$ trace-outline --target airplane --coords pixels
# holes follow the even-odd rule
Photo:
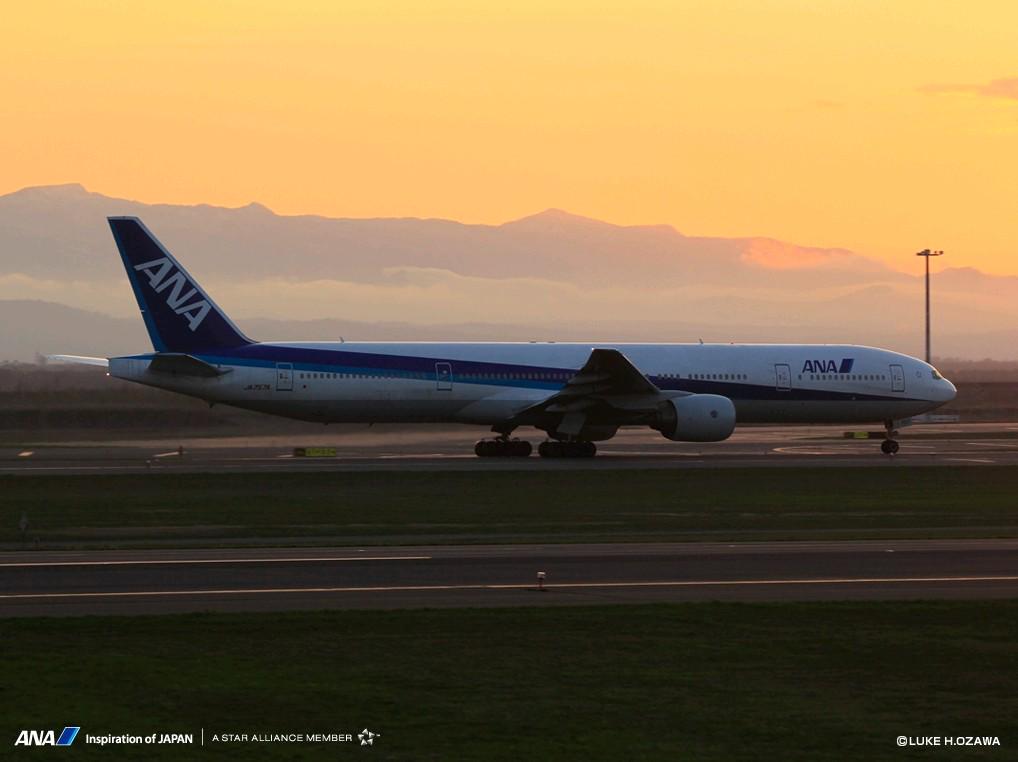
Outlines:
[[[955,386],[930,365],[914,357],[887,350],[857,345],[653,343],[293,342],[256,342],[245,335],[137,217],[111,217],[107,219],[155,351],[106,359],[59,355],[59,359],[105,365],[110,376],[222,404],[301,420],[325,423],[462,423],[489,426],[495,437],[478,441],[474,449],[479,457],[527,457],[533,452],[531,443],[511,436],[520,427],[534,427],[546,434],[537,451],[545,458],[594,457],[597,442],[611,439],[621,426],[646,426],[675,442],[714,442],[728,439],[738,423],[882,423],[886,431],[880,450],[890,456],[899,451],[895,428],[902,421],[937,408],[956,397]]]

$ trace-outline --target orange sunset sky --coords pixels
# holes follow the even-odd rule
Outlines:
[[[949,251],[939,266],[973,266],[995,273],[1018,274],[1013,252],[1018,224],[1018,2],[783,0],[674,2],[419,2],[136,1],[18,3],[5,6],[0,61],[0,193],[48,183],[79,182],[97,192],[152,202],[240,205],[257,200],[280,213],[340,216],[433,216],[494,224],[553,206],[618,223],[667,223],[695,235],[768,236],[802,244],[847,247],[917,272],[916,250],[928,246]]]

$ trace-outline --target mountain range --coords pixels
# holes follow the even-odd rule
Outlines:
[[[853,251],[802,246],[770,239],[687,236],[667,225],[619,226],[553,209],[499,225],[470,225],[447,220],[397,218],[355,219],[278,215],[257,203],[238,208],[151,204],[104,196],[74,184],[28,188],[0,197],[0,359],[30,359],[37,352],[113,354],[144,349],[148,344],[104,217],[111,215],[138,215],[248,334],[260,339],[446,339],[623,341],[852,341],[921,353],[923,331],[922,280]],[[993,276],[968,268],[946,268],[935,275],[935,351],[942,356],[1010,359],[1018,356],[1018,278]]]

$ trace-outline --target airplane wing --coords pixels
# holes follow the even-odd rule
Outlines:
[[[517,425],[540,425],[546,429],[551,422],[555,431],[566,436],[576,436],[587,423],[600,421],[607,425],[627,423],[632,419],[653,411],[660,400],[661,390],[654,384],[617,349],[594,348],[584,365],[566,384],[561,390],[517,414],[512,422]]]
[[[615,349],[595,348],[582,368],[566,384],[564,388],[551,398],[556,400],[556,406],[567,406],[578,400],[600,396],[645,394],[656,395],[661,391],[620,352]]]
[[[107,358],[69,355],[44,355],[47,361],[62,363],[90,365],[95,366],[99,366],[108,368],[109,362]]]

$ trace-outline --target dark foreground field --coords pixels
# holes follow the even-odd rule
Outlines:
[[[1018,466],[969,468],[793,468],[657,471],[464,472],[208,474],[154,474],[114,476],[17,476],[0,478],[0,542],[12,547],[60,544],[100,546],[274,541],[328,544],[388,544],[541,541],[562,542],[580,541],[947,537],[1009,537],[1018,535]],[[29,522],[24,534],[18,529],[22,516]]]
[[[1017,651],[1014,644],[1018,602],[981,603],[699,604],[580,608],[317,613],[18,620],[3,623],[4,678],[0,694],[0,738],[9,746],[20,728],[82,726],[82,734],[205,733],[205,749],[155,746],[98,749],[77,742],[68,756],[98,759],[234,758],[239,759],[349,758],[359,753],[390,760],[651,759],[731,760],[736,759],[1014,759],[1018,742]],[[371,751],[354,745],[210,744],[211,733],[354,732],[366,727],[382,734]],[[1001,747],[909,750],[896,747],[897,736],[1000,736]],[[17,758],[33,756],[19,747]]]

